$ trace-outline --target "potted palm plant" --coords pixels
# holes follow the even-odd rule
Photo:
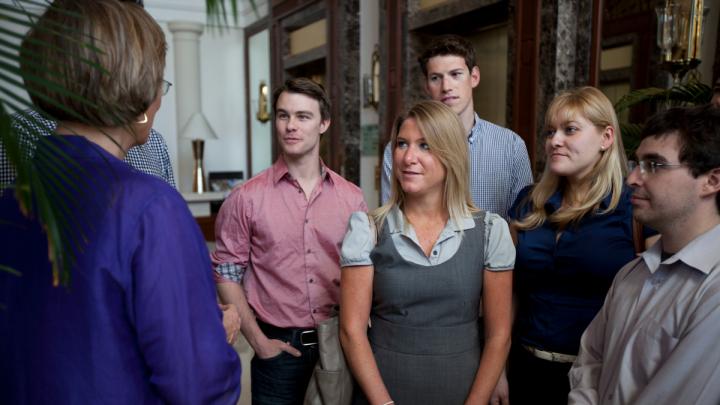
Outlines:
[[[614,106],[618,116],[624,111],[633,107],[644,104],[649,105],[651,111],[656,111],[673,107],[700,105],[710,102],[713,92],[711,87],[703,83],[695,77],[691,77],[686,82],[677,83],[669,88],[652,87],[634,90],[622,97]],[[621,123],[621,131],[625,148],[629,157],[633,154],[639,143],[639,136],[643,126],[641,123]]]

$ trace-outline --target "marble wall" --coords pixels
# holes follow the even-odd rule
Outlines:
[[[539,68],[537,129],[536,133],[535,168],[536,172],[540,172],[544,166],[544,143],[541,135],[545,117],[545,111],[555,95],[564,90],[586,84],[589,82],[590,50],[592,34],[592,0],[558,0],[550,2],[542,2],[541,9],[541,32],[539,56],[540,63]]]
[[[341,104],[340,112],[341,117],[340,123],[341,129],[339,133],[342,145],[344,145],[341,173],[346,179],[360,186],[361,146],[360,109],[361,105],[359,64],[360,58],[360,49],[359,0],[339,0],[338,5],[339,11],[338,15],[340,27],[337,32],[343,33],[339,38],[338,47],[340,74],[333,86],[340,86]]]

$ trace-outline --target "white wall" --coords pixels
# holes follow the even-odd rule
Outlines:
[[[270,80],[270,43],[269,29],[265,29],[248,38],[249,70],[250,109],[251,137],[251,166],[250,173],[246,173],[246,178],[259,173],[272,165],[272,120],[263,123],[256,119],[259,108],[259,92],[260,82],[264,82],[268,86],[267,97],[267,110],[272,117],[272,90],[274,85]]]
[[[244,69],[244,35],[241,27],[257,18],[253,13],[247,0],[238,0],[243,7],[237,26],[223,27],[207,27],[200,38],[200,67],[201,109],[220,139],[205,141],[205,172],[224,171],[243,171],[247,177],[246,120]],[[178,186],[181,191],[191,191],[193,162],[189,140],[178,139],[179,125],[176,115],[176,93],[172,90],[163,100],[163,105],[156,117],[154,126],[165,138],[168,145]],[[165,77],[177,87],[184,84],[174,82],[174,59],[173,38],[167,27],[170,21],[206,22],[205,0],[145,0],[146,9],[164,29],[168,44],[168,51]],[[267,2],[258,2],[259,12],[266,12]]]

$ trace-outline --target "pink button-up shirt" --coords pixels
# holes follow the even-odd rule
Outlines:
[[[280,327],[315,327],[317,323],[331,316],[339,300],[339,283],[340,277],[339,256],[341,246],[351,212],[360,210],[368,211],[360,189],[323,165],[321,179],[307,199],[298,182],[289,174],[286,163],[281,157],[274,165],[233,190],[221,208],[216,223],[216,249],[211,255],[218,283],[242,280],[248,302],[259,320]]]

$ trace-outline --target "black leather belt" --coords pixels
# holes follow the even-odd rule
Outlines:
[[[303,346],[313,346],[318,344],[318,337],[317,330],[313,328],[281,328],[258,320],[257,322],[261,330],[265,333],[268,338],[281,340],[290,342],[292,344]]]
[[[318,337],[317,330],[315,329],[311,329],[309,330],[305,330],[301,332],[300,333],[300,339],[301,345],[306,346],[317,345],[318,343]]]

